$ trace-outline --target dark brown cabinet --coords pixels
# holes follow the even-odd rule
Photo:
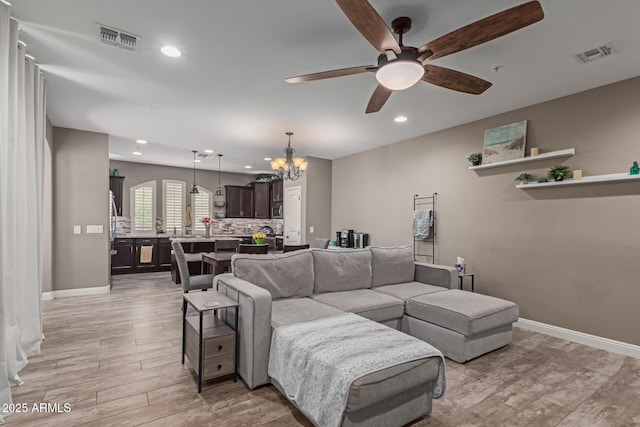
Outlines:
[[[275,180],[271,182],[272,188],[272,202],[276,203],[277,202],[283,202],[283,180]]]
[[[113,194],[116,206],[116,211],[118,216],[122,216],[123,191],[123,186],[124,176],[110,176],[109,182],[110,184],[110,189]]]
[[[254,218],[254,188],[250,187],[236,186],[225,186],[226,202],[226,207],[225,216],[228,218]]]
[[[254,205],[255,211],[254,218],[267,219],[271,217],[271,183],[256,183],[254,189]]]
[[[111,258],[111,265],[112,273],[115,274],[130,272],[133,265],[133,257],[134,239],[128,238],[116,238],[114,241],[114,248],[116,252]]]
[[[111,257],[111,268],[112,274],[121,274],[160,271],[168,271],[171,267],[171,247],[169,238],[116,238],[114,241],[114,247],[116,254]],[[142,249],[146,247],[151,249]]]

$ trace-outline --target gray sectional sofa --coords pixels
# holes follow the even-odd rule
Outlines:
[[[446,356],[460,363],[508,344],[511,340],[511,326],[518,317],[518,306],[511,302],[487,296],[457,290],[458,272],[452,267],[414,262],[412,247],[376,247],[347,251],[315,249],[292,252],[280,255],[235,255],[232,260],[232,273],[215,276],[214,287],[239,303],[239,322],[237,326],[239,345],[239,360],[238,371],[249,387],[253,388],[272,382],[267,372],[272,331],[278,327],[351,312],[409,334],[437,347]],[[400,425],[431,412],[431,393],[424,386],[435,379],[437,364],[431,359],[396,366],[390,371],[371,374],[353,383],[342,425]],[[233,316],[229,315],[228,322],[234,322]]]

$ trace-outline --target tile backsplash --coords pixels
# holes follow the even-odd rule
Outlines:
[[[211,229],[211,234],[219,234],[223,233],[228,234],[246,235],[255,233],[259,231],[261,227],[270,226],[276,234],[282,234],[283,230],[283,219],[264,219],[242,218],[226,218],[224,219],[215,219]],[[130,217],[119,216],[117,219],[116,233],[121,234],[127,234],[132,232]],[[163,219],[159,216],[156,220],[156,230],[161,230],[163,223]],[[163,230],[169,234],[173,233],[172,230]]]

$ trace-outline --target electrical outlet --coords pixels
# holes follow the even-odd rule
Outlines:
[[[73,233],[76,234],[81,234],[81,226],[79,225],[77,225],[73,227]]]
[[[314,226],[310,226],[309,228],[309,232],[312,233],[314,233],[315,229]]]
[[[87,225],[86,228],[86,233],[89,234],[99,234],[103,233],[103,225]]]

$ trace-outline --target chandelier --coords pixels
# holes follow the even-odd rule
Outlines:
[[[192,150],[193,154],[193,183],[192,187],[190,191],[191,194],[198,194],[199,192],[196,182],[196,156],[197,152],[196,150]]]
[[[298,157],[294,158],[292,154],[296,151],[291,146],[290,142],[293,132],[285,132],[289,139],[287,147],[283,150],[285,154],[285,158],[277,158],[271,162],[271,166],[278,178],[281,179],[294,181],[301,177],[309,164],[304,159]]]

